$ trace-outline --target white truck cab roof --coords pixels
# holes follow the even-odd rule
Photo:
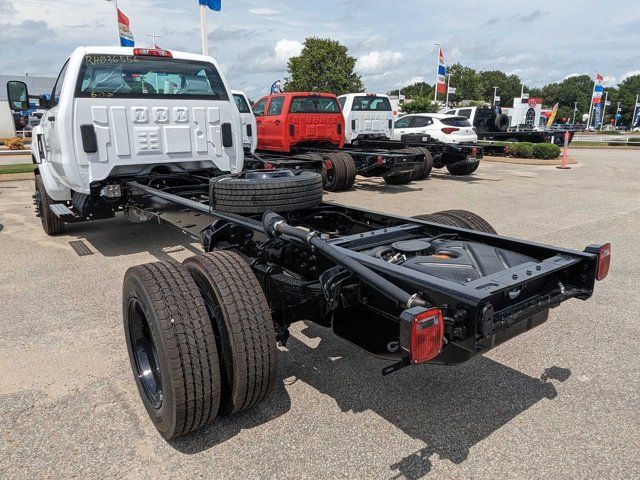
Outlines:
[[[393,122],[394,118],[390,100],[388,96],[383,94],[367,93],[350,93],[339,96],[338,99],[341,105],[345,121],[345,142],[349,144],[357,143],[358,139],[367,138],[374,138],[391,139],[393,135]]]
[[[66,200],[72,191],[88,194],[91,184],[116,175],[130,175],[147,172],[158,166],[175,171],[211,169],[238,174],[243,168],[244,155],[240,115],[225,79],[212,57],[190,53],[157,49],[90,46],[76,48],[64,65],[57,80],[52,98],[34,135],[41,135],[43,142],[34,142],[34,156],[42,165],[40,169],[45,186],[54,200]]]

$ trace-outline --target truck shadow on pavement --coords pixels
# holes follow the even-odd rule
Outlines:
[[[355,349],[320,327],[311,325],[302,332],[312,338],[323,336],[318,348],[312,349],[292,336],[287,346],[296,361],[288,363],[288,376],[294,376],[335,400],[342,411],[354,413],[372,411],[410,436],[423,442],[425,447],[402,458],[390,466],[390,478],[418,479],[428,474],[432,466],[430,458],[434,453],[440,458],[460,465],[467,457],[471,448],[529,408],[544,399],[551,400],[557,396],[557,390],[549,380],[566,381],[572,373],[567,369],[555,367],[547,368],[540,378],[534,378],[485,357],[478,357],[458,367],[426,366],[407,368],[383,378],[380,371],[388,362],[371,358],[365,353]],[[386,452],[395,447],[381,439],[380,446]]]
[[[160,262],[172,259],[169,254],[185,249],[194,254],[201,254],[202,250],[197,248],[190,244],[191,238],[170,226],[152,221],[141,223],[132,223],[120,215],[114,219],[69,225],[68,235],[84,240],[105,257],[115,257],[125,255],[129,255],[147,252]]]

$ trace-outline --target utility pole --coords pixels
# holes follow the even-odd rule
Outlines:
[[[447,74],[447,87],[445,104],[445,108],[448,108],[449,106],[449,96],[450,80],[452,75],[451,74]]]
[[[574,125],[578,124],[577,123],[577,112],[578,112],[577,108],[578,102],[574,102],[573,122]]]
[[[493,107],[495,108],[497,104],[496,101],[498,88],[497,86],[493,86],[494,91],[493,100]]]
[[[617,108],[616,113],[614,119],[615,117],[614,123],[614,127],[617,127],[618,120],[618,116],[620,112],[620,103],[622,102],[617,102]]]

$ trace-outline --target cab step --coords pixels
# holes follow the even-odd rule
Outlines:
[[[51,204],[50,209],[53,213],[55,215],[61,220],[68,223],[76,221],[80,221],[83,219],[71,210],[64,204]]]

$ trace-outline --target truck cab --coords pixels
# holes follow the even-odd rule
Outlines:
[[[336,96],[328,93],[302,92],[291,92],[264,96],[254,103],[253,111],[256,117],[258,136],[258,149],[266,151],[290,153],[298,147],[316,147],[329,146],[342,148],[344,144],[344,119]]]
[[[230,90],[214,59],[206,56],[156,49],[109,47],[79,47],[69,57],[60,71],[49,100],[41,98],[41,106],[44,110],[40,124],[33,129],[33,159],[48,195],[54,201],[71,201],[74,194],[88,196],[110,177],[148,173],[160,166],[165,171],[179,172],[205,170],[235,173],[242,171],[244,158],[240,114],[231,99]],[[26,85],[21,82],[10,82],[17,100],[10,103],[15,110],[20,110],[19,98],[29,97]]]
[[[243,140],[243,146],[246,153],[255,153],[257,146],[257,125],[255,116],[251,108],[250,103],[244,92],[234,90],[232,93],[235,103],[240,115]]]
[[[342,109],[345,122],[345,142],[348,144],[357,144],[359,139],[391,139],[393,136],[393,122],[394,118],[391,103],[387,95],[368,93],[349,93],[338,97]]]

